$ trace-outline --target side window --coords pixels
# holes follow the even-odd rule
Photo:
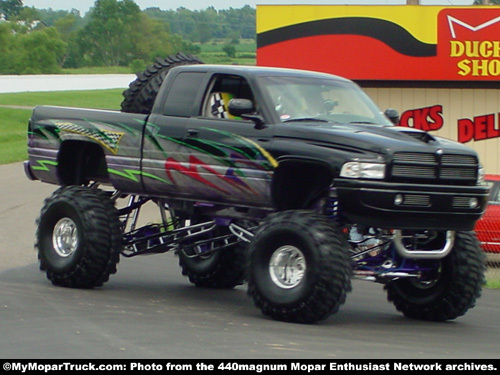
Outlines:
[[[185,117],[190,117],[193,113],[193,104],[200,86],[200,82],[205,74],[202,72],[184,72],[177,75],[175,79],[171,84],[167,97],[164,109],[163,114],[168,116]]]
[[[230,100],[234,98],[243,99],[248,99],[254,101],[254,97],[249,86],[247,81],[243,78],[238,76],[218,75],[211,82],[203,103],[201,116],[205,117],[209,117],[233,119],[239,119],[229,114],[227,107]]]

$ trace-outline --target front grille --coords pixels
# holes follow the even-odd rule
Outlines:
[[[447,168],[443,167],[440,171],[440,178],[445,179],[456,179],[475,180],[476,176],[476,170],[474,169],[455,168],[455,167],[451,168]]]
[[[394,165],[392,171],[393,176],[403,177],[433,179],[436,177],[436,168],[434,167],[410,165]]]
[[[458,155],[448,154],[442,156],[441,161],[443,165],[458,165],[456,164],[465,165],[471,165],[476,166],[477,162],[477,160],[474,156],[466,155]]]
[[[434,154],[427,153],[405,152],[396,152],[393,158],[394,162],[409,163],[421,163],[432,164],[436,163],[436,155]]]
[[[391,170],[391,179],[396,181],[413,182],[423,182],[424,180],[446,184],[458,183],[459,184],[475,184],[477,176],[478,161],[476,157],[471,155],[451,154],[426,153],[410,152],[398,152],[393,155],[393,160]]]

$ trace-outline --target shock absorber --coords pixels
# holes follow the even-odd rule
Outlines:
[[[329,193],[329,195],[325,204],[324,208],[325,212],[324,213],[331,219],[337,222],[339,218],[339,210],[337,194],[335,188],[331,187]]]

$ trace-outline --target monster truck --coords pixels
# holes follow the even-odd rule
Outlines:
[[[180,54],[159,61],[138,76],[125,92],[120,111],[38,106],[29,121],[27,175],[32,179],[61,186],[45,201],[37,222],[36,244],[40,267],[54,285],[76,288],[100,287],[116,271],[120,255],[126,258],[175,251],[183,274],[197,287],[232,288],[248,281],[248,293],[262,313],[277,320],[310,323],[327,318],[344,303],[354,277],[382,283],[395,307],[407,317],[435,321],[454,319],[466,313],[480,295],[485,276],[482,253],[472,229],[486,207],[488,191],[476,153],[465,146],[418,130],[394,126],[355,83],[343,78],[320,73],[275,68],[206,65],[193,56]],[[141,224],[140,220],[145,203],[158,208],[158,220]]]

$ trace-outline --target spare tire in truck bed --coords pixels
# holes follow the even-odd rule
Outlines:
[[[157,95],[161,85],[168,71],[174,67],[182,65],[203,64],[203,62],[196,57],[191,55],[186,55],[182,53],[177,54],[163,59],[159,59],[152,65],[148,67],[145,71],[138,73],[136,78],[123,93],[124,99],[121,104],[121,108],[122,112],[133,113],[150,114]]]

